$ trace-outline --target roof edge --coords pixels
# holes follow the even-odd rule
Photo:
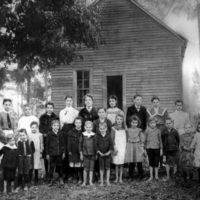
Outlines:
[[[186,44],[188,40],[182,36],[180,35],[175,31],[171,28],[165,23],[158,18],[147,10],[141,5],[137,2],[134,0],[128,0],[140,9],[145,13],[148,15],[161,26],[176,37],[178,39],[182,41],[186,46]],[[93,6],[102,0],[95,0],[87,7],[91,7]]]

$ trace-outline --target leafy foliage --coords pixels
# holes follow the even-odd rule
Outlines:
[[[18,70],[22,70],[20,78],[30,74],[31,74],[35,65],[39,65],[41,69],[47,69],[63,63],[67,64],[71,62],[77,54],[74,52],[78,49],[84,46],[88,47],[97,48],[99,41],[100,26],[98,22],[98,9],[90,9],[85,6],[80,6],[75,0],[23,0],[19,1],[11,0],[2,0],[0,6],[0,12],[3,16],[0,21],[1,34],[0,35],[0,59],[5,60],[9,63],[13,62],[18,64]],[[21,82],[22,80],[17,80]]]

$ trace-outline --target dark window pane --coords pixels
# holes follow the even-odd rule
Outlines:
[[[85,71],[84,74],[84,79],[89,79],[89,71]]]
[[[89,88],[89,79],[85,79],[84,82],[84,88],[87,89]]]
[[[78,89],[82,89],[83,87],[82,80],[77,80],[77,87]]]
[[[83,72],[81,71],[77,71],[77,80],[82,80]]]

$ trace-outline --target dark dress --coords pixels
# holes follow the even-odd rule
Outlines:
[[[79,116],[82,117],[83,121],[83,126],[85,122],[86,121],[92,121],[92,122],[98,119],[99,117],[96,109],[93,107],[90,112],[85,108],[84,108],[79,112]]]
[[[184,172],[188,173],[192,173],[193,172],[194,162],[194,155],[191,148],[190,147],[192,143],[194,137],[194,133],[185,133],[180,136],[180,166],[182,173]]]
[[[139,118],[141,123],[139,127],[140,128],[144,131],[146,129],[147,123],[147,111],[145,107],[143,106],[141,106],[139,112],[135,106],[134,104],[133,106],[129,107],[128,106],[126,118],[126,123],[127,127],[130,127],[130,122],[129,122],[131,117],[134,115],[135,115]]]
[[[72,129],[69,133],[68,138],[68,153],[72,153],[69,156],[69,163],[72,168],[71,164],[72,166],[73,164],[75,168],[77,166],[74,164],[80,164],[81,160],[80,159],[80,154],[79,143],[82,132],[82,128],[81,130],[78,130],[76,128]]]
[[[7,181],[13,181],[15,180],[16,170],[18,163],[18,150],[17,148],[13,149],[7,146],[4,146],[0,151],[0,155],[3,155],[2,162],[1,164],[3,169],[3,179]]]

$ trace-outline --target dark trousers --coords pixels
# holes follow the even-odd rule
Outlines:
[[[18,177],[18,185],[24,187],[24,186],[28,186],[29,182],[30,184],[30,179],[28,174],[19,174]]]
[[[129,174],[130,178],[134,178],[133,177],[135,173],[135,167],[137,163],[137,168],[139,177],[141,177],[141,179],[143,175],[143,171],[142,162],[138,162],[136,163],[129,163]]]
[[[37,183],[38,183],[38,169],[30,169],[29,174],[30,181],[32,181],[33,173],[34,171],[34,182]]]
[[[62,170],[62,156],[60,155],[56,156],[50,156],[50,171],[49,173],[51,181],[53,178],[54,171],[56,170],[56,171],[61,179],[62,177],[62,173],[63,175]]]
[[[73,174],[73,179],[78,181],[82,181],[83,173],[83,168],[81,167],[73,167],[75,168],[71,168],[71,170]]]

